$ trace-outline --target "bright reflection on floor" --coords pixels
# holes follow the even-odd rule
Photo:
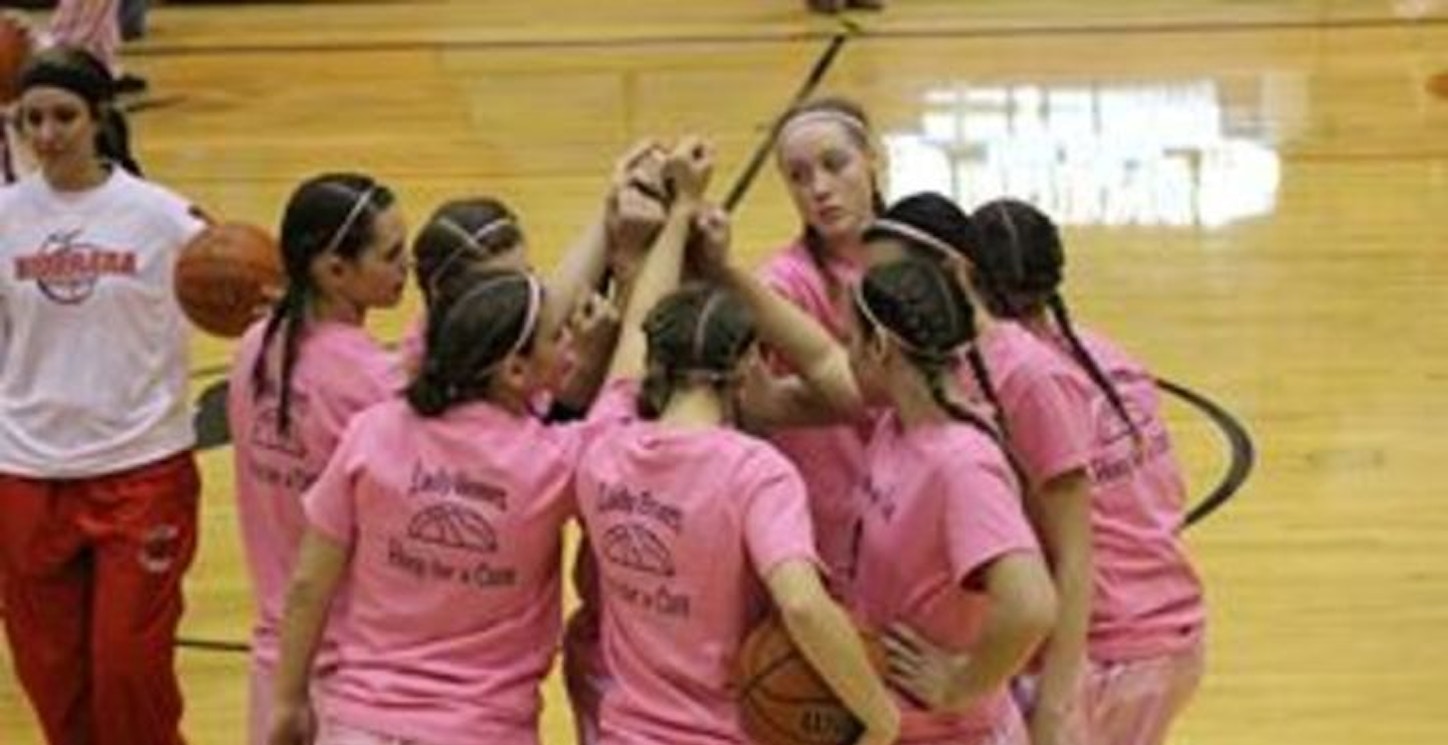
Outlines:
[[[1211,81],[1173,82],[1065,87],[964,85],[927,92],[917,130],[886,133],[891,191],[895,196],[931,189],[951,192],[966,208],[1005,194],[1030,200],[1065,224],[1217,227],[1274,210],[1280,175],[1280,159],[1264,137],[1249,138],[1228,130],[1218,84]]]

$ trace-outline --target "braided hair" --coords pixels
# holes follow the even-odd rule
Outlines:
[[[1030,319],[1047,311],[1065,339],[1071,355],[1105,397],[1111,407],[1135,436],[1140,434],[1119,392],[1075,332],[1065,300],[1060,292],[1065,261],[1063,245],[1057,227],[1048,216],[1028,203],[1006,197],[980,206],[973,215],[980,238],[971,245],[970,258],[974,268],[972,281],[995,316],[1013,319]]]
[[[911,256],[932,261],[942,267],[964,255],[967,247],[976,241],[975,227],[970,218],[948,198],[933,192],[926,192],[903,198],[885,210],[864,234],[866,242],[893,241],[902,245]],[[990,371],[978,347],[973,344],[967,348],[966,359],[975,383],[992,407],[997,429],[1004,435],[1008,435],[1009,429]],[[973,316],[974,310],[964,293],[957,294]]]
[[[1019,471],[999,432],[984,418],[952,399],[945,386],[946,377],[952,374],[964,350],[972,345],[977,335],[973,309],[961,286],[935,262],[915,257],[871,268],[855,290],[855,307],[864,339],[875,339],[882,333],[891,338],[927,383],[933,401],[952,418],[981,432],[997,445],[1013,468]]]
[[[638,413],[642,418],[651,420],[659,417],[680,385],[703,382],[722,390],[734,381],[740,360],[754,344],[756,329],[745,305],[727,290],[710,284],[692,283],[682,287],[659,301],[644,320],[643,328],[647,342],[646,369],[638,402]]]
[[[294,191],[286,207],[281,225],[280,240],[287,285],[285,293],[277,302],[267,318],[259,351],[251,373],[252,392],[255,397],[275,393],[279,398],[277,425],[280,433],[287,434],[290,429],[291,378],[297,361],[299,345],[309,308],[316,298],[317,290],[311,270],[314,260],[322,255],[332,254],[354,261],[375,238],[375,221],[378,214],[395,202],[392,192],[369,176],[349,173],[332,173],[315,177],[304,182]],[[268,350],[280,334],[282,353],[279,380],[273,380],[268,373]]]

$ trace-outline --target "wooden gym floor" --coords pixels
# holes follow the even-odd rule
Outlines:
[[[130,64],[152,80],[154,107],[135,116],[141,154],[152,175],[223,216],[273,226],[290,186],[318,169],[363,168],[396,186],[414,222],[447,195],[496,193],[517,207],[544,266],[597,202],[612,155],[642,134],[709,133],[721,146],[720,197],[836,34],[848,34],[820,87],[864,100],[890,143],[893,190],[950,189],[970,203],[1006,191],[1036,199],[1070,224],[1071,294],[1079,316],[1110,330],[1162,373],[1216,399],[1249,427],[1259,447],[1260,465],[1239,496],[1188,534],[1211,598],[1210,675],[1173,741],[1206,745],[1438,744],[1448,737],[1443,691],[1448,688],[1448,516],[1435,480],[1448,401],[1448,260],[1448,102],[1430,93],[1432,76],[1448,71],[1448,4],[1439,0],[895,0],[888,13],[852,16],[850,24],[803,15],[797,1],[375,0],[371,2],[159,8],[150,40],[131,49]],[[189,582],[188,638],[244,640],[249,610],[231,503],[229,450],[203,455],[207,479],[202,550]],[[242,742],[246,660],[239,654],[182,651],[189,738],[198,745]],[[796,229],[776,174],[767,166],[737,213],[738,250],[757,259]],[[1228,461],[1216,430],[1190,408],[1174,404],[1171,414],[1199,496],[1214,484]],[[40,742],[6,660],[0,670],[0,745]],[[195,391],[215,383],[229,345],[197,337]],[[566,744],[572,736],[558,686],[550,682],[544,740]],[[394,339],[416,296],[400,311],[375,318],[376,332]]]

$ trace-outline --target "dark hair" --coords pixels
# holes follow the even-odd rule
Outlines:
[[[1112,408],[1135,435],[1138,429],[1125,408],[1123,399],[1081,341],[1072,325],[1067,307],[1059,289],[1063,280],[1064,250],[1057,226],[1046,214],[1027,203],[1012,199],[999,199],[980,206],[973,215],[981,238],[972,245],[969,257],[974,267],[972,282],[984,297],[994,315],[1014,319],[1032,318],[1047,309],[1065,338],[1073,357],[1104,395]]]
[[[976,229],[970,217],[948,198],[933,192],[925,192],[903,198],[887,208],[863,234],[867,243],[884,239],[894,240],[902,244],[910,255],[928,260],[942,266],[953,257],[964,257],[977,240]],[[967,350],[967,361],[977,385],[992,407],[997,428],[1005,436],[1010,431],[988,367],[978,348],[973,345]],[[967,298],[962,290],[958,297]]]
[[[368,176],[348,173],[330,173],[304,181],[293,193],[286,206],[280,230],[280,243],[287,280],[286,292],[269,314],[251,377],[253,395],[259,396],[273,391],[272,383],[267,373],[267,353],[278,332],[284,330],[280,376],[276,389],[279,398],[278,429],[285,434],[290,428],[291,377],[296,363],[299,343],[308,308],[316,293],[310,267],[317,257],[331,253],[349,261],[357,259],[365,247],[374,241],[376,216],[395,202],[391,191]]]
[[[827,96],[812,99],[796,105],[784,113],[778,121],[775,132],[777,149],[782,143],[780,136],[792,120],[810,114],[831,114],[840,118],[840,126],[862,152],[871,153],[875,151],[875,145],[872,140],[873,126],[863,106],[847,97]],[[825,280],[828,290],[837,291],[842,284],[830,269],[824,237],[807,222],[802,228],[801,240],[819,272]],[[885,202],[880,188],[871,177],[872,207],[878,213],[885,210]],[[859,126],[850,126],[851,120]]]
[[[643,328],[647,341],[646,370],[638,402],[638,414],[645,419],[655,419],[663,413],[678,384],[703,380],[721,388],[731,382],[740,359],[755,341],[756,328],[746,306],[733,294],[714,285],[693,283],[684,286],[659,301],[644,320]]]
[[[473,283],[463,292],[443,296],[429,310],[425,338],[425,350],[419,372],[406,389],[406,398],[413,410],[422,417],[436,417],[456,404],[484,398],[496,367],[511,353],[530,353],[536,339],[543,300],[541,283],[529,273],[513,270],[495,270],[473,276]]]
[[[143,171],[131,151],[129,126],[123,114],[114,106],[115,90],[110,71],[99,59],[89,52],[79,47],[59,45],[44,50],[34,55],[20,73],[20,89],[23,91],[33,87],[53,87],[65,90],[81,98],[97,124],[95,147],[98,156],[140,177]],[[25,118],[21,116],[20,125],[25,127]]]
[[[523,241],[523,235],[514,213],[502,202],[493,198],[481,197],[449,201],[436,210],[416,236],[413,244],[416,278],[426,303],[431,304],[437,294],[446,292],[461,273],[456,270],[465,266],[478,264],[515,248]]]
[[[975,340],[976,330],[973,308],[960,285],[937,262],[914,258],[874,267],[867,273],[856,290],[855,307],[864,338],[873,340],[882,328],[894,339],[904,355],[924,378],[935,403],[953,419],[972,427],[988,437],[998,448],[1020,483],[1025,484],[1023,473],[1000,432],[981,416],[951,399],[945,388],[945,381],[958,363],[961,349]]]

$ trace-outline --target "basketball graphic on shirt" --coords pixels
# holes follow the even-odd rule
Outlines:
[[[100,279],[107,275],[134,276],[138,274],[138,256],[132,251],[115,250],[83,242],[77,230],[52,233],[33,254],[18,256],[15,261],[16,278],[20,281],[34,281],[41,292],[51,301],[64,305],[76,305],[82,303],[92,295]]]
[[[471,551],[477,553],[492,553],[498,550],[498,541],[495,531],[481,515],[470,509],[457,505],[444,503],[434,505],[416,514],[411,520],[407,529],[408,536],[416,541],[442,547]]]
[[[672,577],[676,573],[671,553],[663,541],[642,525],[626,523],[611,527],[605,533],[601,542],[602,554],[611,562],[630,569],[659,576]]]

